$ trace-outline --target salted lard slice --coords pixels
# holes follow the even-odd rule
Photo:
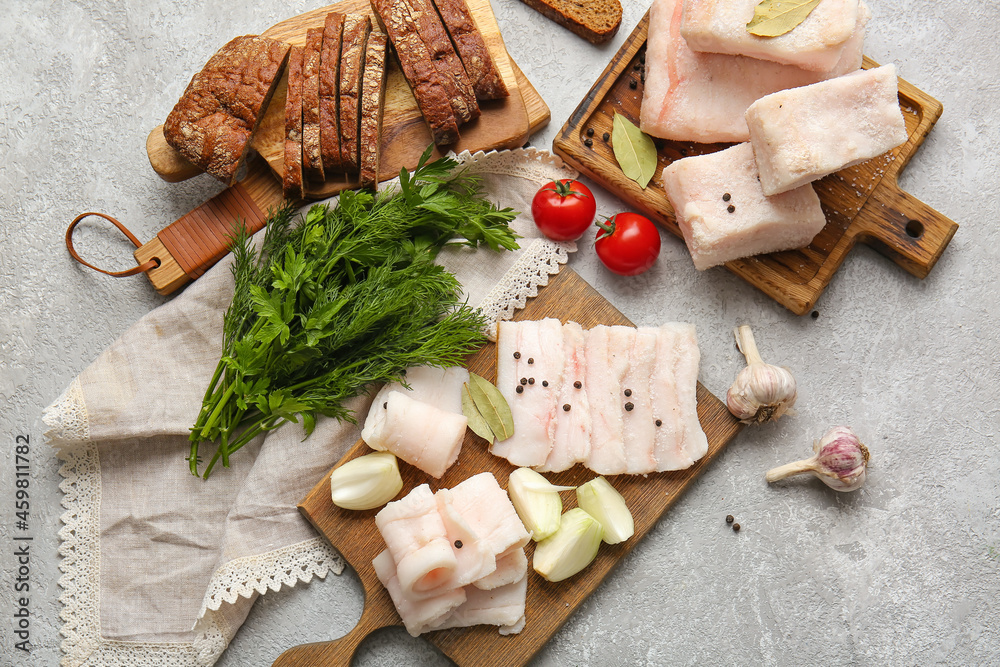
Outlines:
[[[623,436],[625,445],[626,465],[625,473],[636,474],[645,474],[656,470],[656,462],[654,456],[655,433],[653,395],[651,389],[651,380],[655,370],[658,332],[657,328],[641,327],[637,329],[629,355],[629,366],[623,381]]]
[[[401,499],[389,503],[376,514],[375,521],[393,561],[402,594],[412,600],[431,596],[445,588],[454,588],[449,585],[458,566],[458,562],[444,522],[438,510],[438,504],[428,485],[422,483]]]
[[[740,55],[792,65],[814,71],[830,71],[837,65],[847,42],[855,31],[859,14],[859,0],[822,0],[800,24],[785,34],[772,37],[763,37],[752,34],[747,30],[747,24],[754,18],[755,8],[761,0],[685,0],[681,32],[691,49],[697,51]]]
[[[563,370],[563,347],[562,326],[558,319],[547,318],[537,321],[503,321],[498,324],[497,349],[497,386],[509,405],[514,419],[515,426],[513,435],[505,440],[493,442],[491,452],[518,466],[531,467],[541,465],[545,462],[552,448],[555,430],[556,399]]]
[[[457,459],[463,442],[468,420],[464,415],[446,411],[397,391],[390,391],[379,406],[372,407],[384,413],[369,430],[363,430],[362,437],[369,446],[379,451],[389,451],[401,459],[436,478],[440,478]]]
[[[822,82],[765,96],[750,106],[745,115],[764,193],[770,195],[785,192],[839,170],[875,157],[905,142],[907,138],[905,123],[899,106],[897,73],[894,65],[890,64]]]
[[[674,357],[676,347],[680,341],[678,328],[668,323],[659,327],[657,339],[656,356],[653,374],[650,380],[650,391],[653,399],[654,433],[653,459],[656,463],[655,470],[659,471],[680,470],[688,468],[693,464],[693,460],[685,448],[684,434],[686,426],[678,394]]]
[[[691,461],[685,468],[699,460],[707,453],[708,447],[707,437],[702,428],[697,414],[697,379],[699,370],[700,358],[695,326],[687,323],[670,323],[663,326],[672,329],[672,352],[675,390],[677,403],[679,410],[679,426],[681,437],[683,456]],[[658,470],[669,470],[668,462],[658,462]],[[668,363],[668,358],[664,356],[662,363]],[[659,356],[656,363],[661,363]]]
[[[597,326],[587,331],[586,347],[587,369],[585,384],[592,418],[591,445],[585,467],[602,475],[623,474],[627,469],[624,436],[624,405],[627,401],[622,384],[629,366],[630,353],[635,334],[635,328],[622,326]]]
[[[483,538],[478,526],[472,526],[460,510],[448,489],[440,489],[435,495],[438,505],[438,509],[446,529],[448,539],[452,546],[457,564],[448,585],[454,587],[463,587],[491,574],[496,570],[496,554],[489,540]]]
[[[862,2],[854,33],[845,45],[839,63],[829,72],[815,72],[788,65],[741,56],[692,51],[680,33],[683,0],[654,0],[649,12],[649,26],[646,56],[646,78],[640,110],[640,128],[647,134],[671,140],[707,143],[722,142],[741,142],[749,140],[749,132],[744,115],[748,107],[760,97],[782,90],[810,84],[859,69],[862,63],[865,26],[870,16],[869,8]]]
[[[465,588],[466,601],[452,611],[446,618],[434,625],[432,629],[437,630],[458,627],[465,627],[482,624],[510,627],[515,626],[524,617],[527,585],[527,575],[510,584],[489,590],[482,590],[471,586]]]
[[[379,553],[372,562],[377,576],[387,590],[408,633],[415,637],[432,629],[450,616],[454,610],[461,606],[467,599],[466,591],[463,587],[445,589],[430,597],[415,598],[406,594],[399,582],[396,565],[388,549]]]
[[[514,547],[496,559],[496,568],[494,572],[473,582],[474,587],[484,590],[491,590],[517,581],[523,578],[527,574],[528,561],[523,547]]]
[[[498,557],[506,553],[511,549],[525,546],[531,538],[521,521],[506,491],[501,487],[492,473],[484,472],[473,476],[449,489],[440,489],[437,494],[459,513],[479,538],[489,545],[492,554]]]
[[[807,246],[825,225],[826,221],[818,196],[810,184],[774,196],[766,197],[757,178],[758,172],[753,149],[749,143],[743,143],[712,154],[683,158],[668,165],[662,172],[663,184],[696,269],[703,270],[738,258]]]
[[[406,394],[411,398],[432,405],[443,410],[457,414],[462,414],[461,399],[462,386],[469,380],[469,371],[462,367],[441,368],[425,366],[407,368],[404,372],[405,384],[398,382],[386,383],[376,394],[362,430],[362,438],[367,440],[366,433],[372,433],[385,418],[385,404],[388,394],[393,391]]]
[[[542,472],[567,470],[577,463],[587,460],[590,449],[592,420],[587,391],[583,383],[587,369],[585,332],[579,324],[571,321],[563,325],[564,360],[561,384],[556,402],[554,435],[552,448],[545,463],[535,469]],[[572,408],[568,412],[561,408],[569,404]]]

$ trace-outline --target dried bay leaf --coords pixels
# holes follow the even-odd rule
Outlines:
[[[615,113],[613,121],[612,146],[615,157],[625,176],[636,182],[639,186],[645,189],[655,172],[657,161],[656,148],[651,138],[643,132],[620,113]]]
[[[468,420],[468,427],[477,435],[484,439],[488,442],[492,443],[494,439],[494,435],[478,409],[471,395],[468,383],[464,383],[462,391],[462,410],[464,415]]]
[[[754,18],[747,24],[747,30],[752,34],[763,37],[776,37],[789,32],[805,20],[808,16],[822,0],[762,0],[755,8]]]
[[[506,401],[495,385],[474,373],[470,372],[469,388],[472,399],[486,423],[499,442],[505,440],[513,434],[514,428],[512,414]]]

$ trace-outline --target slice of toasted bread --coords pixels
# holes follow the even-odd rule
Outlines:
[[[622,18],[622,7],[619,0],[595,0],[584,3],[574,0],[521,0],[527,5],[580,36],[595,44],[601,44],[611,39],[618,31]]]

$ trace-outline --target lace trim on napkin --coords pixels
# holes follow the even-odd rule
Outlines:
[[[320,537],[259,555],[227,562],[214,573],[195,629],[196,637],[193,643],[129,642],[105,639],[100,634],[100,555],[99,528],[101,493],[100,463],[97,446],[89,440],[88,414],[79,378],[44,412],[42,418],[48,429],[45,434],[64,462],[60,469],[64,528],[60,529],[61,587],[63,651],[62,667],[77,667],[86,663],[135,667],[201,667],[215,664],[235,632],[219,611],[223,603],[233,604],[237,599],[326,576],[331,569],[338,574],[345,568],[341,558],[325,539]],[[534,239],[479,306],[494,321],[509,318],[554,275],[576,249],[576,243]],[[509,151],[470,154],[467,150],[455,158],[472,170],[539,181],[577,176],[555,155],[532,148]]]

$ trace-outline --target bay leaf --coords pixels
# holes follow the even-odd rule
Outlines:
[[[613,121],[612,146],[615,157],[625,176],[636,182],[639,186],[645,189],[655,172],[657,161],[656,148],[651,138],[620,113],[615,113]]]
[[[762,0],[755,8],[754,17],[747,25],[747,30],[752,34],[763,37],[776,37],[787,33],[803,22],[822,0]]]
[[[480,412],[471,396],[468,383],[464,383],[462,391],[462,411],[468,420],[468,427],[477,435],[484,439],[488,442],[492,443],[494,439],[494,435]]]
[[[513,434],[514,429],[513,418],[508,404],[496,386],[471,371],[469,386],[471,397],[486,423],[499,442],[505,440]]]

